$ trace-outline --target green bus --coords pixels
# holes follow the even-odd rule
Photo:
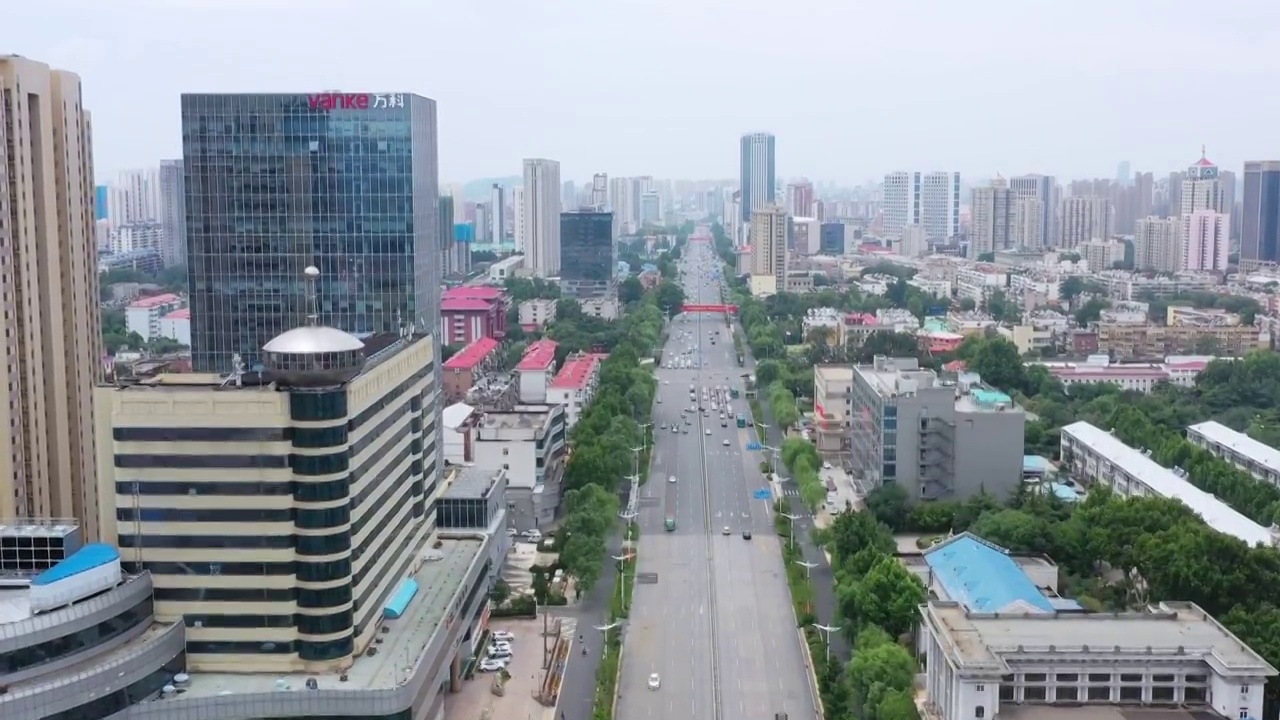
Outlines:
[[[665,530],[669,532],[676,530],[676,520],[674,515],[668,515],[665,520]]]
[[[730,399],[739,399],[739,390],[735,387],[730,389]]]
[[[742,413],[736,414],[736,424],[738,428],[746,428],[746,421],[745,417]]]

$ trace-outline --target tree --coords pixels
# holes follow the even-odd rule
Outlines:
[[[669,317],[673,317],[681,312],[681,308],[685,301],[684,290],[676,283],[665,279],[657,288],[656,302],[658,306],[664,309]]]
[[[851,711],[853,716],[862,720],[901,720],[899,702],[892,697],[910,689],[914,674],[914,664],[908,651],[893,642],[891,638],[878,628],[867,628],[858,633],[854,652],[845,674]],[[887,714],[881,715],[881,709]]]
[[[895,532],[906,529],[908,514],[909,498],[907,492],[902,486],[895,483],[888,483],[874,489],[867,496],[865,501],[867,510],[878,520]]]
[[[1017,348],[1014,344],[1002,338],[990,338],[982,341],[968,365],[969,369],[979,374],[984,382],[1008,392],[1019,390],[1025,385],[1026,378]]]
[[[1079,276],[1070,276],[1063,280],[1059,287],[1059,297],[1069,305],[1077,297],[1084,291],[1085,287],[1084,279]]]
[[[828,549],[833,554],[834,564],[838,567],[851,559],[860,551],[867,550],[877,555],[884,554],[890,555],[896,551],[896,545],[889,528],[881,523],[868,512],[846,512],[837,515],[830,528],[830,541]]]
[[[837,591],[842,616],[853,621],[857,627],[876,626],[895,638],[910,632],[919,617],[919,607],[927,598],[927,593],[920,580],[902,565],[893,555],[884,554],[875,562],[863,577]]]
[[[637,302],[643,297],[644,291],[643,286],[638,278],[634,276],[629,276],[619,284],[618,293],[618,298],[621,303],[628,305],[632,303]]]
[[[976,302],[972,298],[964,297],[966,298],[961,298],[959,302],[961,310],[965,312],[970,312],[976,309]]]

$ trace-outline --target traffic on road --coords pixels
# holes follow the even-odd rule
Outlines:
[[[743,392],[745,383],[731,337],[735,330],[722,313],[684,312],[672,318],[666,348],[656,371],[659,383],[653,418],[657,428],[649,481],[644,487],[640,505],[641,543],[631,617],[625,635],[618,709],[619,720],[641,720],[677,717],[724,719],[771,717],[782,712],[793,718],[815,717],[814,701],[787,586],[765,478],[759,473],[759,454],[745,449],[756,440]],[[721,302],[721,265],[709,242],[694,241],[687,244],[679,269],[688,304],[707,306]]]

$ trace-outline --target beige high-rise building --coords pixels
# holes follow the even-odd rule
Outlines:
[[[1062,235],[1058,246],[1063,249],[1073,249],[1086,242],[1096,239],[1108,239],[1110,235],[1110,204],[1105,197],[1087,197],[1070,197],[1063,200],[1060,211]]]
[[[1045,208],[1043,202],[1037,198],[1029,197],[1015,197],[1012,201],[1013,208],[1010,233],[1014,248],[1025,250],[1035,250],[1044,248],[1046,244],[1043,233]]]
[[[1011,243],[1012,200],[1016,198],[1009,189],[1007,181],[1002,177],[997,176],[987,187],[980,187],[972,189],[970,253],[973,257],[986,253],[1009,248]]]
[[[102,368],[93,203],[94,191],[90,117],[81,104],[80,77],[20,56],[0,56],[0,296],[5,326],[4,361],[0,368],[9,397],[0,406],[0,424],[11,429],[0,434],[0,517],[75,517],[90,540],[99,537],[96,455],[94,433],[94,388]]]
[[[1174,272],[1180,269],[1181,224],[1178,218],[1163,218],[1150,216],[1136,221],[1134,233],[1134,269],[1139,271]]]
[[[760,296],[776,294],[785,290],[787,273],[787,216],[785,208],[779,205],[768,205],[753,212],[750,232],[751,240],[751,267],[750,288],[753,295]]]

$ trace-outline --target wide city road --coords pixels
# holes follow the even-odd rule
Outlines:
[[[770,501],[754,497],[766,484],[757,468],[761,454],[745,450],[754,430],[736,428],[735,414],[748,412],[745,399],[729,400],[719,388],[743,387],[730,336],[722,316],[680,316],[673,321],[658,376],[658,400],[654,414],[655,445],[650,475],[640,494],[641,539],[633,607],[626,633],[618,712],[619,720],[673,720],[677,718],[720,720],[767,719],[782,711],[794,720],[813,718],[816,714],[782,566],[780,548],[772,527]],[[720,268],[709,241],[689,243],[682,265],[688,302],[720,303],[716,274]],[[649,677],[659,675],[660,688],[650,690]],[[669,517],[675,529],[665,528]]]

